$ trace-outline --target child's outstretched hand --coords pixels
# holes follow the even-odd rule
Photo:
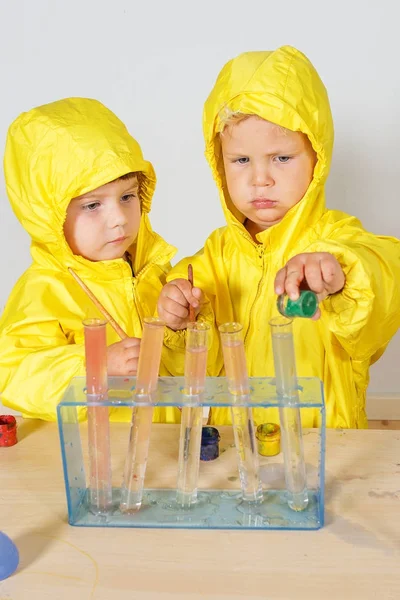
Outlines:
[[[164,286],[161,292],[158,302],[158,315],[166,324],[171,329],[175,331],[185,329],[189,320],[189,306],[191,305],[195,310],[196,317],[200,311],[201,307],[204,302],[204,297],[200,288],[193,287],[187,279],[175,279]]]
[[[341,265],[334,256],[328,253],[304,253],[295,256],[288,261],[284,268],[277,273],[275,281],[275,291],[278,295],[285,293],[293,300],[297,300],[299,296],[302,282],[306,283],[309,289],[316,293],[320,302],[325,299],[328,295],[336,293],[343,289],[345,282],[345,277]],[[315,316],[318,317],[319,313]]]
[[[132,376],[136,375],[137,371],[140,346],[140,338],[127,338],[119,342],[112,344],[107,347],[107,374],[110,376]]]

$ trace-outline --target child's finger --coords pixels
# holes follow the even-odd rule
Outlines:
[[[174,280],[165,286],[161,292],[161,298],[166,299],[172,300],[182,306],[187,306],[189,302],[186,298],[185,291],[184,293],[185,287],[184,280]]]
[[[323,278],[326,284],[326,287],[329,293],[335,293],[343,289],[345,282],[345,276],[341,267],[340,264],[335,257],[331,256],[325,256],[321,261],[321,269]]]
[[[130,338],[130,337],[125,339],[120,343],[122,343],[124,348],[127,349],[128,349],[140,346],[141,340],[140,338]]]
[[[197,308],[199,304],[197,298],[193,294],[193,290],[191,285],[189,281],[185,279],[177,279],[172,281],[164,287],[161,293],[161,296],[167,296],[177,301],[183,306],[187,306],[190,304],[195,308]]]
[[[196,301],[198,306],[201,306],[204,302],[205,300],[203,291],[200,288],[194,287],[192,289],[192,294],[194,297]]]
[[[323,257],[321,260],[321,271],[323,279],[327,284],[331,283],[335,275],[335,264],[331,256],[326,256],[328,257]]]
[[[161,302],[162,311],[160,315],[162,319],[166,311],[167,315],[164,320],[168,317],[177,318],[182,319],[187,318],[189,313],[187,307],[187,303],[184,305],[178,302],[174,299],[168,298],[169,297],[164,297]]]
[[[128,375],[136,375],[138,366],[138,358],[133,358],[135,359],[131,359],[127,360],[126,365],[126,370]]]
[[[198,290],[200,288],[193,288],[189,281],[184,279],[180,279],[172,282],[176,285],[182,294],[186,301],[185,305],[189,304],[195,308],[199,307],[199,302],[197,298],[193,293],[194,290]],[[198,294],[198,292],[195,293]]]
[[[285,288],[286,292],[292,300],[297,300],[300,294],[299,287],[304,278],[304,264],[297,261],[298,262],[288,263],[285,284]]]
[[[311,319],[315,321],[320,319],[321,315],[321,310],[318,308],[316,312],[312,318]]]
[[[133,359],[138,357],[140,353],[140,345],[135,345],[137,346],[131,346],[125,349],[125,355],[127,359],[128,360]]]
[[[164,308],[161,311],[159,306],[159,314],[160,318],[164,321],[167,326],[171,328],[176,330],[185,327],[187,321],[189,316],[189,309],[183,308],[183,316],[177,315],[173,312],[170,312]],[[180,306],[175,304],[175,308],[173,306],[173,310]],[[182,308],[181,306],[179,310]]]
[[[287,268],[286,266],[279,270],[275,278],[275,293],[279,295],[284,293],[285,291],[285,285]]]
[[[306,262],[304,270],[305,279],[310,289],[314,292],[318,294],[323,292],[325,288],[323,277],[321,269],[321,263],[319,259],[314,256],[310,254],[310,256]]]

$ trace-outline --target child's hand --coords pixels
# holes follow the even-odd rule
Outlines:
[[[192,287],[188,280],[184,279],[176,279],[165,285],[162,290],[158,302],[158,315],[166,324],[172,330],[179,330],[187,328],[189,313],[189,305],[193,307],[197,316],[204,301],[203,292],[198,288]]]
[[[320,302],[325,299],[328,295],[336,293],[343,289],[345,282],[345,276],[339,263],[335,257],[328,253],[302,253],[290,259],[284,268],[277,273],[275,281],[275,291],[278,295],[286,292],[292,300],[296,300],[299,296],[301,283],[304,281],[308,285],[309,289],[316,293]]]
[[[140,338],[127,338],[119,342],[112,344],[107,347],[107,374],[110,376],[132,376],[136,375],[137,371],[140,346]]]

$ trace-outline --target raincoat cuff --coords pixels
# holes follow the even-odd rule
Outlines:
[[[184,351],[186,346],[186,329],[174,331],[168,327],[165,327],[164,340],[164,346],[169,349],[176,350]],[[209,324],[212,332],[215,325],[214,313],[212,309],[210,301],[206,301],[201,310],[196,320],[205,322]]]
[[[370,274],[360,258],[357,254],[348,248],[342,250],[336,249],[331,251],[323,249],[335,256],[342,268],[345,278],[345,284],[342,290],[327,297],[321,304],[322,314],[334,319],[335,323],[333,330],[339,328],[343,330],[347,329],[349,336],[358,331],[366,324],[373,309],[375,295]]]
[[[175,331],[169,328],[170,327],[165,327],[164,338],[164,346],[169,349],[174,350],[184,351],[186,343],[186,330],[181,330]]]

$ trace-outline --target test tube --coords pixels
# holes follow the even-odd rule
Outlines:
[[[140,509],[143,495],[143,488],[148,456],[153,411],[153,407],[151,406],[135,407],[133,410],[127,455],[125,460],[124,475],[121,491],[120,511],[124,513],[135,513]],[[152,402],[152,395],[156,391],[162,350],[165,324],[160,318],[145,318],[143,327],[136,381],[136,398],[145,401]]]
[[[296,511],[303,511],[308,506],[308,493],[306,485],[306,475],[300,409],[292,406],[298,401],[298,393],[294,346],[291,320],[284,317],[276,317],[270,321],[275,369],[277,395],[282,401],[284,405],[279,408],[281,427],[281,438],[284,461],[285,477],[289,507]]]
[[[177,504],[183,508],[187,508],[196,503],[202,429],[202,406],[182,407],[180,434],[178,471],[177,486]],[[204,390],[205,384],[208,347],[207,349],[208,333],[210,328],[208,323],[200,322],[189,322],[187,327],[185,363],[185,394],[191,396],[194,403],[199,403],[200,397]]]
[[[252,412],[250,407],[240,407],[233,405],[231,411],[235,442],[238,457],[240,481],[244,500],[252,502],[261,502],[263,498],[262,486],[258,474],[259,466]],[[250,389],[247,371],[244,347],[242,336],[242,326],[238,323],[226,323],[219,327],[221,337],[225,368],[229,391],[235,401],[248,399]]]
[[[88,406],[88,434],[89,456],[89,509],[95,514],[105,514],[112,506],[112,489],[109,414],[108,406]],[[83,322],[84,330],[86,365],[86,378],[87,400],[93,402],[101,402],[107,399],[107,357],[106,334],[106,322],[100,319],[88,319]]]

